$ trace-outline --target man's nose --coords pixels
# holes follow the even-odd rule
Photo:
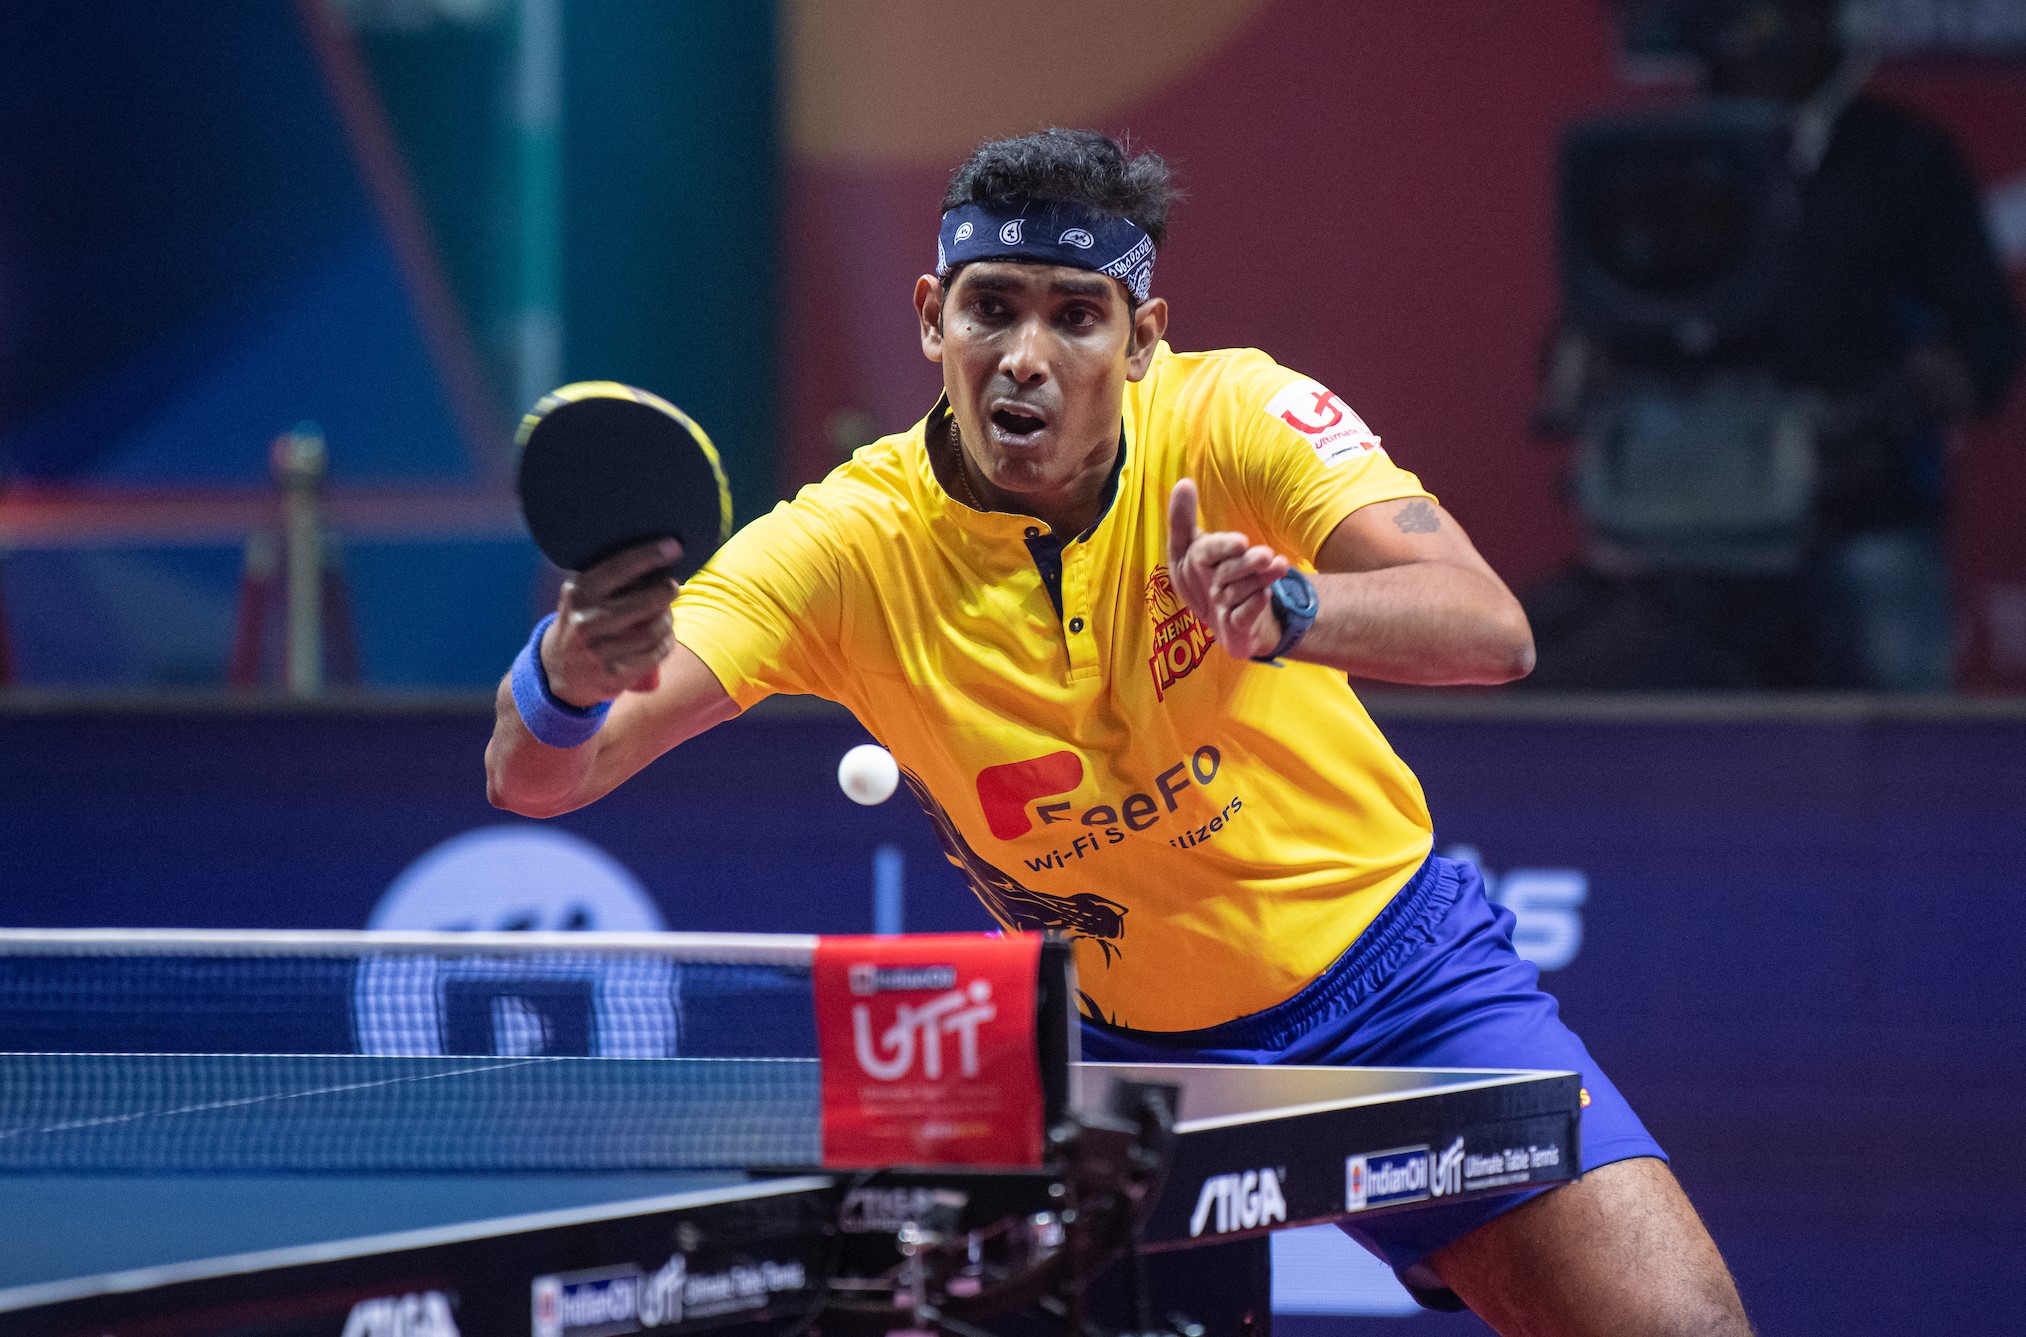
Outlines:
[[[1001,370],[1019,384],[1032,385],[1046,380],[1049,372],[1050,336],[1045,323],[1038,318],[1019,322],[1002,354]]]

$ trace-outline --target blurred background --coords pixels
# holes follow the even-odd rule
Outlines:
[[[918,352],[910,304],[949,169],[982,138],[1055,124],[1099,127],[1168,157],[1186,190],[1159,268],[1177,348],[1254,345],[1338,390],[1462,521],[1534,616],[1540,671],[1510,691],[1368,692],[1373,711],[1430,790],[1441,848],[1477,858],[1574,1022],[1671,1149],[1767,1333],[2026,1332],[2026,946],[2026,395],[2017,387],[2026,281],[2026,5],[2017,0],[1449,0],[1037,0],[1006,10],[909,0],[205,0],[76,0],[0,9],[0,922],[14,925],[671,928],[817,931],[984,926],[918,812],[852,807],[834,786],[835,760],[864,734],[820,703],[774,702],[682,749],[597,807],[547,825],[501,820],[481,793],[490,690],[558,582],[525,538],[511,494],[513,424],[542,391],[570,379],[624,379],[682,403],[717,439],[743,522],[929,408],[940,381]],[[1300,1334],[1482,1332],[1471,1318],[1427,1315],[1334,1238],[1283,1236],[1276,1326]]]

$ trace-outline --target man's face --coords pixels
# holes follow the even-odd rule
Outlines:
[[[1080,269],[1015,262],[977,262],[962,267],[947,288],[926,277],[916,285],[924,353],[942,365],[945,388],[969,456],[994,487],[1046,503],[1075,488],[1092,471],[1109,470],[1120,428],[1124,384],[1145,374],[1166,310],[1157,298],[1134,311],[1117,281]],[[1151,333],[1143,348],[1137,335]]]

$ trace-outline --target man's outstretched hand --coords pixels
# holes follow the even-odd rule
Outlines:
[[[1271,605],[1269,587],[1292,567],[1289,559],[1262,545],[1252,545],[1244,533],[1200,531],[1197,525],[1199,493],[1192,479],[1179,480],[1170,494],[1168,556],[1173,583],[1190,609],[1208,626],[1224,649],[1235,658],[1248,659],[1271,652],[1280,640],[1283,628]]]

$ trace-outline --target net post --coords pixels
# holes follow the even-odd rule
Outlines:
[[[1070,1116],[1071,1067],[1080,1057],[1080,1030],[1075,965],[1070,940],[1058,934],[1047,933],[1041,946],[1039,987],[1037,993],[1037,1050],[1043,1094],[1044,1128],[1051,1128]]]

